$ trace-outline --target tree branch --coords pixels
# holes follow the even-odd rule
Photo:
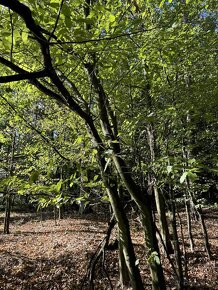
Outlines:
[[[29,80],[33,79],[40,78],[48,76],[48,71],[46,69],[36,72],[25,73],[13,75],[7,76],[1,76],[0,79],[0,83],[5,83],[18,81],[23,80]]]
[[[153,27],[155,28],[147,29],[143,29],[134,31],[127,33],[123,33],[115,35],[111,35],[99,38],[87,39],[76,41],[56,41],[50,42],[50,46],[51,45],[61,44],[59,45],[67,44],[83,44],[87,43],[94,42],[108,41],[123,37],[129,37],[133,35],[147,32],[151,31],[155,29],[157,29],[157,27]]]
[[[65,160],[69,161],[71,160],[63,155],[62,154],[47,137],[43,135],[43,133],[30,123],[27,120],[23,115],[19,114],[17,110],[5,97],[0,94],[0,96],[14,112],[25,122],[27,126],[37,133],[42,139],[42,140],[50,146],[61,158]]]
[[[49,43],[51,39],[54,35],[55,31],[57,27],[61,12],[62,8],[63,5],[65,0],[62,0],[60,5],[58,13],[56,19],[54,27],[49,37],[48,41]]]
[[[46,94],[64,104],[79,115],[86,123],[89,127],[97,144],[102,145],[101,139],[90,115],[85,112],[76,101],[75,101],[58,76],[52,64],[49,47],[49,43],[42,33],[42,28],[36,24],[32,16],[31,10],[25,5],[21,3],[17,0],[0,0],[0,5],[7,7],[22,17],[26,25],[26,26],[35,37],[41,48],[41,50],[44,60],[44,67],[48,70],[50,79],[56,87],[61,94],[61,95],[54,92],[42,85],[39,81],[35,80],[29,80],[29,82],[36,86],[38,89]],[[10,62],[5,60],[1,57],[0,62],[6,65],[18,73],[22,73],[27,72]]]
[[[66,100],[60,96],[60,95],[53,91],[41,84],[38,80],[34,79],[29,79],[28,81],[33,85],[39,89],[42,92],[56,100],[60,103],[67,105],[66,102]],[[4,58],[0,56],[0,63],[4,64],[5,65],[17,73],[25,75],[29,74],[29,72],[21,68],[17,65]]]

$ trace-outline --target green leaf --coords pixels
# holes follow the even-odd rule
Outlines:
[[[30,179],[30,184],[32,184],[38,180],[40,173],[39,171],[35,171],[31,174]]]
[[[62,186],[63,180],[62,179],[60,180],[59,181],[56,185],[55,188],[57,192],[60,192]]]
[[[158,255],[155,255],[154,258],[154,262],[155,260],[156,264],[160,265],[160,259]]]
[[[74,141],[74,144],[81,144],[83,142],[83,138],[84,137],[80,136]]]
[[[173,166],[169,165],[167,167],[167,172],[168,174],[172,172],[172,170]]]
[[[106,195],[105,195],[101,198],[102,201],[106,201],[109,202],[110,201],[108,196]]]
[[[165,0],[162,0],[159,5],[159,8],[162,8],[165,2]]]
[[[114,22],[115,20],[115,16],[112,14],[110,14],[109,19],[110,22]]]
[[[99,175],[95,175],[93,179],[95,181],[98,179]]]
[[[193,171],[188,171],[187,174],[188,178],[192,181],[194,181],[198,178],[197,174],[192,172]]]
[[[185,180],[187,176],[188,172],[184,172],[180,178],[180,183],[182,184]]]
[[[3,143],[1,144],[6,143],[7,139],[0,131],[0,143]]]
[[[190,159],[188,161],[189,164],[192,164],[196,162],[196,159],[194,158]]]
[[[82,178],[84,182],[88,182],[88,177],[87,176],[83,176]]]
[[[148,259],[148,262],[151,264],[155,263],[160,264],[160,260],[157,252],[155,251],[153,252],[152,252]]]
[[[28,42],[28,33],[24,31],[23,31],[21,35],[22,40],[24,43],[25,44],[29,43]]]

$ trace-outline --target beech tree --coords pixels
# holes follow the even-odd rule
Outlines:
[[[214,40],[216,25],[213,19],[214,1],[128,1],[102,1],[79,0],[74,2],[53,0],[40,2],[36,1],[0,0],[2,32],[0,62],[2,93],[6,101],[11,97],[4,92],[9,89],[21,99],[27,99],[29,94],[37,94],[43,102],[39,107],[43,108],[44,96],[50,97],[52,107],[58,105],[60,115],[56,118],[66,118],[66,124],[77,123],[79,133],[76,137],[75,129],[72,137],[67,136],[63,142],[76,146],[75,139],[85,141],[87,150],[97,161],[100,174],[118,225],[120,246],[131,285],[133,289],[144,289],[131,239],[129,223],[119,193],[117,179],[137,207],[144,232],[147,258],[150,270],[153,289],[166,289],[156,232],[157,228],[153,214],[149,189],[155,193],[162,239],[167,249],[168,226],[165,214],[163,184],[175,179],[176,187],[180,178],[184,181],[187,176],[196,176],[197,169],[184,167],[180,171],[179,167],[183,162],[181,137],[190,146],[191,138],[190,127],[195,126],[193,119],[205,106],[204,94],[212,84],[208,96],[207,106],[214,108],[216,73],[211,73],[216,55]],[[64,152],[60,141],[58,149],[50,138],[43,138],[62,159],[72,159],[69,148]],[[178,252],[178,288],[182,289],[183,281],[181,265]],[[215,123],[214,109],[209,123]],[[55,124],[52,131],[55,135],[59,125]],[[185,121],[192,114],[191,123]],[[209,55],[206,63],[204,55]],[[37,124],[31,120],[32,127]],[[181,154],[181,159],[175,157]],[[199,66],[205,68],[200,71]],[[34,103],[30,97],[30,104]]]

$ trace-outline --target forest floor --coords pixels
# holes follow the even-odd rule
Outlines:
[[[67,290],[85,290],[89,289],[85,278],[90,260],[106,233],[109,219],[100,215],[92,214],[81,216],[75,214],[70,217],[66,217],[55,225],[53,219],[48,219],[40,221],[39,215],[33,214],[13,213],[9,236],[0,234],[0,290]],[[179,216],[181,216],[188,262],[188,283],[191,289],[209,289],[213,290],[218,289],[218,209],[204,209],[205,218],[213,259],[209,261],[204,250],[203,238],[199,222],[193,223],[193,231],[195,246],[195,252],[191,253],[189,249],[186,224],[184,220],[185,215],[182,211]],[[105,269],[99,262],[94,282],[95,284],[94,289],[120,289],[118,283],[119,279],[117,250],[106,252],[104,263]],[[133,219],[131,228],[133,240],[136,251],[140,269],[145,285],[145,289],[151,289],[149,274],[146,263],[145,249],[143,243],[143,235],[141,231],[139,223]],[[166,258],[161,258],[167,278],[167,285],[168,289],[175,289],[175,276],[169,263]],[[112,239],[116,238],[116,226],[112,234]],[[2,232],[3,213],[0,218],[1,223],[0,230]],[[112,284],[113,288],[109,285]]]

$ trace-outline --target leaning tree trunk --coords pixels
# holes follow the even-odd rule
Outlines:
[[[101,171],[102,178],[108,195],[110,200],[111,206],[117,222],[119,231],[119,240],[126,266],[128,270],[128,274],[131,285],[133,290],[143,290],[144,288],[138,267],[136,264],[136,259],[134,250],[133,245],[131,240],[129,223],[123,207],[117,191],[117,186],[115,182],[109,176],[110,173],[108,167],[105,171],[105,166],[106,164],[104,159],[99,153],[99,160]]]
[[[120,285],[121,289],[125,289],[124,288],[129,286],[130,280],[128,272],[128,270],[125,259],[123,251],[123,246],[120,235],[119,237],[119,261],[120,277]]]
[[[131,176],[127,167],[123,159],[117,154],[113,154],[113,160],[117,170],[126,188],[139,209],[140,213],[140,216],[144,232],[145,239],[145,243],[147,248],[149,265],[152,281],[152,289],[159,290],[166,289],[162,266],[160,260],[159,254],[159,250],[156,235],[155,224],[152,216],[152,212],[151,207],[148,203],[146,196],[135,183]]]
[[[120,146],[116,134],[116,129],[114,125],[114,114],[111,109],[108,98],[103,88],[99,79],[96,74],[95,63],[93,59],[93,63],[86,63],[85,66],[89,76],[92,84],[95,89],[98,96],[98,103],[100,119],[102,131],[107,142],[110,146],[110,150],[111,152],[110,156],[121,179],[126,189],[129,193],[132,198],[135,202],[140,211],[143,228],[145,237],[145,241],[148,253],[148,259],[151,276],[152,284],[152,289],[159,290],[165,289],[165,281],[162,267],[159,256],[159,250],[155,230],[155,225],[153,220],[151,208],[145,195],[135,183],[129,170],[126,165],[125,161],[121,157]],[[97,139],[94,134],[93,130],[90,130],[94,139],[96,144]],[[111,198],[111,203],[113,210],[116,210],[113,205],[113,201]],[[98,148],[102,148],[102,144],[100,143]],[[124,250],[124,257],[128,259],[125,255],[125,247]],[[110,198],[110,192],[108,189],[108,194]],[[122,240],[122,233],[120,233],[121,238]],[[107,183],[103,178],[105,184]]]

